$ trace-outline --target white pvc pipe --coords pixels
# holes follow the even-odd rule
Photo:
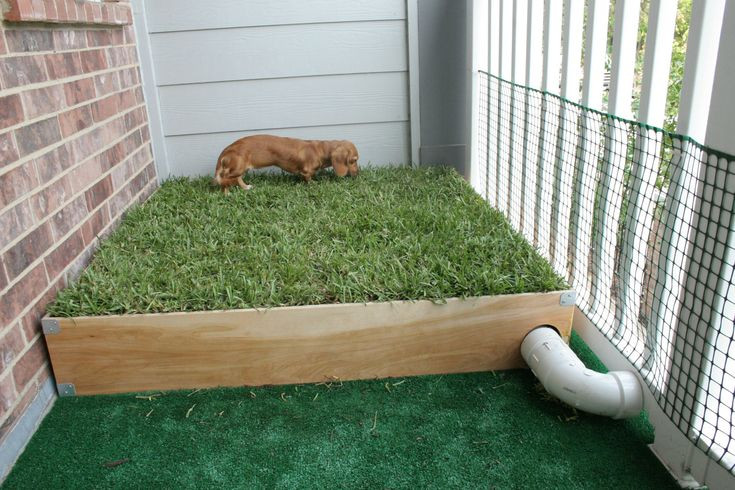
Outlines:
[[[643,391],[639,381],[635,374],[629,371],[615,371],[604,374],[586,368],[576,355],[561,338],[555,329],[548,327],[540,327],[530,332],[522,341],[521,352],[526,362],[547,391],[571,406],[580,410],[617,419],[636,417],[643,408]]]

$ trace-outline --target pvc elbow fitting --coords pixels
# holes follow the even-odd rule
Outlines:
[[[636,417],[643,408],[643,391],[637,376],[629,371],[615,371],[604,374],[586,368],[576,355],[561,338],[555,329],[548,327],[540,327],[530,332],[524,339],[521,346],[522,356],[546,390],[569,405],[580,410],[617,419]]]

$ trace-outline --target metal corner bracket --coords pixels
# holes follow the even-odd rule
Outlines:
[[[576,291],[568,291],[561,294],[560,299],[560,306],[574,306],[576,303]]]
[[[76,396],[76,392],[75,385],[72,383],[57,383],[57,390],[60,397]]]
[[[45,317],[41,320],[42,324],[42,330],[45,335],[58,334],[62,331],[60,325],[59,320],[54,318]]]

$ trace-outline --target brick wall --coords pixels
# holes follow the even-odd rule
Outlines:
[[[46,305],[86,265],[100,238],[111,229],[130,205],[149,196],[157,184],[129,6],[123,3],[98,3],[70,0],[0,0],[5,20],[0,27],[0,260],[0,444],[51,374],[39,321]]]

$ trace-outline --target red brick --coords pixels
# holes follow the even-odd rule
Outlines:
[[[93,18],[94,22],[98,23],[102,21],[102,8],[101,4],[97,3],[92,3],[91,6],[92,6]]]
[[[118,110],[119,97],[116,93],[96,102],[90,104],[94,122],[100,122],[105,120],[116,114]]]
[[[58,121],[55,116],[29,125],[15,130],[16,140],[18,143],[21,156],[24,156],[57,142],[61,139],[61,135]]]
[[[39,192],[29,198],[32,211],[36,220],[42,220],[60,208],[66,201],[70,199],[73,194],[71,185],[68,176],[64,176]]]
[[[83,238],[85,245],[89,246],[109,222],[109,212],[107,204],[103,204],[84,224],[81,229]]]
[[[84,18],[87,22],[92,23],[94,20],[94,16],[91,3],[86,3],[83,5],[84,9]]]
[[[73,195],[71,186],[68,176],[64,176],[39,192],[29,198],[32,211],[37,221],[42,220],[57,210]]]
[[[66,144],[55,148],[39,157],[35,161],[37,171],[41,184],[52,179],[65,170],[72,166],[74,162],[71,155],[71,153]]]
[[[89,106],[85,106],[68,111],[59,115],[59,121],[61,129],[61,133],[65,138],[77,132],[92,126],[93,122],[92,115]]]
[[[112,44],[112,40],[111,31],[107,30],[91,30],[87,32],[87,43],[89,47],[95,47],[106,46]]]
[[[70,106],[76,105],[95,97],[95,89],[94,80],[91,78],[86,78],[84,79],[78,80],[64,84],[64,90],[66,103]]]
[[[85,31],[69,29],[64,29],[62,30],[54,31],[54,40],[57,50],[61,50],[82,49],[87,47]]]
[[[29,1],[33,4],[34,19],[39,20],[46,20],[46,14],[44,5],[43,0],[24,0]]]
[[[75,76],[82,73],[80,54],[76,52],[72,52],[70,53],[58,53],[45,55],[45,61],[49,78],[53,80]]]
[[[88,248],[83,251],[67,268],[63,276],[68,282],[75,281],[84,270],[86,268],[94,254],[94,248]]]
[[[54,45],[52,32],[48,30],[27,29],[13,29],[5,31],[9,52],[27,52],[50,51],[54,49]]]
[[[54,0],[43,0],[46,18],[51,19],[57,20],[58,16],[57,11]]]
[[[53,245],[53,240],[50,227],[48,223],[44,223],[27,235],[5,253],[3,258],[10,281],[19,276],[27,267],[46,252]]]
[[[18,354],[23,350],[25,343],[22,333],[22,329],[20,324],[17,324],[10,327],[6,334],[0,339],[0,373],[4,373],[6,368],[10,366]]]
[[[33,8],[30,0],[25,1],[17,2],[19,16],[16,18],[12,16],[12,20],[20,20],[24,18],[32,18],[33,14]],[[5,19],[8,19],[7,14]]]
[[[72,170],[69,176],[72,184],[72,188],[75,193],[82,191],[99,179],[103,172],[98,158],[91,158],[81,164]]]
[[[9,132],[4,134],[0,134],[0,168],[1,168],[15,161],[19,158],[18,152],[13,139],[12,132]]]
[[[21,323],[23,334],[26,342],[29,343],[40,334],[42,330],[41,325],[41,320],[46,312],[46,307],[56,296],[59,291],[65,287],[66,283],[65,278],[61,278],[54,283],[46,291],[36,302],[23,316]]]
[[[148,125],[143,126],[140,130],[141,137],[143,141],[149,141],[150,139],[150,134]]]
[[[33,226],[33,216],[29,202],[27,200],[21,202],[12,208],[7,210],[0,215],[0,228],[3,232],[0,235],[0,249],[3,248],[26,230]]]
[[[123,28],[124,37],[126,45],[127,44],[133,44],[135,41],[135,32],[133,26],[127,26]]]
[[[90,212],[94,210],[112,194],[112,184],[111,177],[108,175],[88,189],[85,193],[85,197],[87,202],[87,207]]]
[[[136,90],[130,90],[116,94],[118,99],[118,103],[117,104],[121,112],[134,106],[138,104],[138,102],[136,99]]]
[[[107,49],[107,53],[110,63],[110,67],[117,67],[131,64],[133,62],[128,58],[129,51],[124,47],[121,46],[117,47],[112,47]]]
[[[9,375],[0,380],[0,417],[4,417],[11,408],[17,399],[17,395],[12,375]]]
[[[110,9],[106,7],[108,6],[103,6],[102,11],[102,23],[109,23],[111,19],[111,14]]]
[[[62,85],[55,85],[53,86],[40,88],[24,92],[22,95],[27,117],[30,119],[40,117],[40,116],[56,112],[65,107],[65,101]]]
[[[0,30],[0,55],[2,54],[6,54],[7,52],[7,47],[4,34],[4,30]]]
[[[0,98],[0,130],[19,123],[23,120],[23,110],[19,94],[14,94]]]
[[[56,277],[63,272],[66,267],[73,262],[77,257],[85,248],[81,230],[77,230],[46,257],[45,261],[48,274],[52,279]]]
[[[29,84],[42,82],[46,80],[46,74],[42,56],[18,56],[14,57],[4,58],[2,63],[0,63],[0,71],[2,75],[5,88],[10,88]]]
[[[66,4],[66,0],[54,0],[56,8],[58,18],[60,21],[64,21],[68,20],[68,16]]]
[[[48,358],[48,356],[43,338],[39,337],[23,355],[17,362],[13,370],[13,376],[16,386],[21,387],[25,387],[44,366]]]
[[[135,68],[127,68],[117,72],[119,79],[119,85],[121,89],[128,88],[138,84],[138,80],[137,71]]]
[[[85,73],[97,71],[107,68],[107,64],[103,48],[98,50],[84,51],[80,53],[82,68]]]
[[[72,3],[66,2],[67,14],[67,19],[70,21],[74,21],[78,19],[76,9],[76,3]],[[86,34],[85,36],[85,44],[86,42]]]
[[[3,264],[0,263],[0,291],[4,289],[8,284],[8,278],[7,278]]]
[[[32,162],[27,162],[1,175],[0,176],[0,209],[37,187],[39,183],[34,166]]]
[[[78,161],[82,161],[100,150],[105,146],[113,142],[124,134],[124,124],[122,118],[116,118],[101,126],[95,128],[91,131],[85,134],[80,136],[71,142],[74,153]]]
[[[98,97],[100,97],[116,92],[120,89],[119,80],[116,73],[104,73],[106,74],[101,74],[94,77],[94,82],[96,89],[96,93]]]
[[[87,215],[86,201],[84,196],[79,196],[68,204],[54,215],[51,219],[51,223],[55,237],[59,239],[65,235],[73,228],[84,221]]]
[[[111,36],[111,45],[120,45],[126,43],[125,39],[125,35],[122,29],[116,28],[110,30]]]
[[[38,296],[42,293],[48,284],[45,267],[43,263],[39,263],[36,267],[26,274],[15,284],[9,288],[4,297],[3,306],[0,310],[0,325],[8,325]]]
[[[130,131],[136,128],[142,124],[146,121],[146,117],[145,108],[139,107],[134,110],[129,112],[124,115],[124,122],[126,131]]]
[[[130,151],[126,149],[129,145],[130,135],[104,152],[100,157],[100,163],[102,171],[106,172],[120,162]]]

